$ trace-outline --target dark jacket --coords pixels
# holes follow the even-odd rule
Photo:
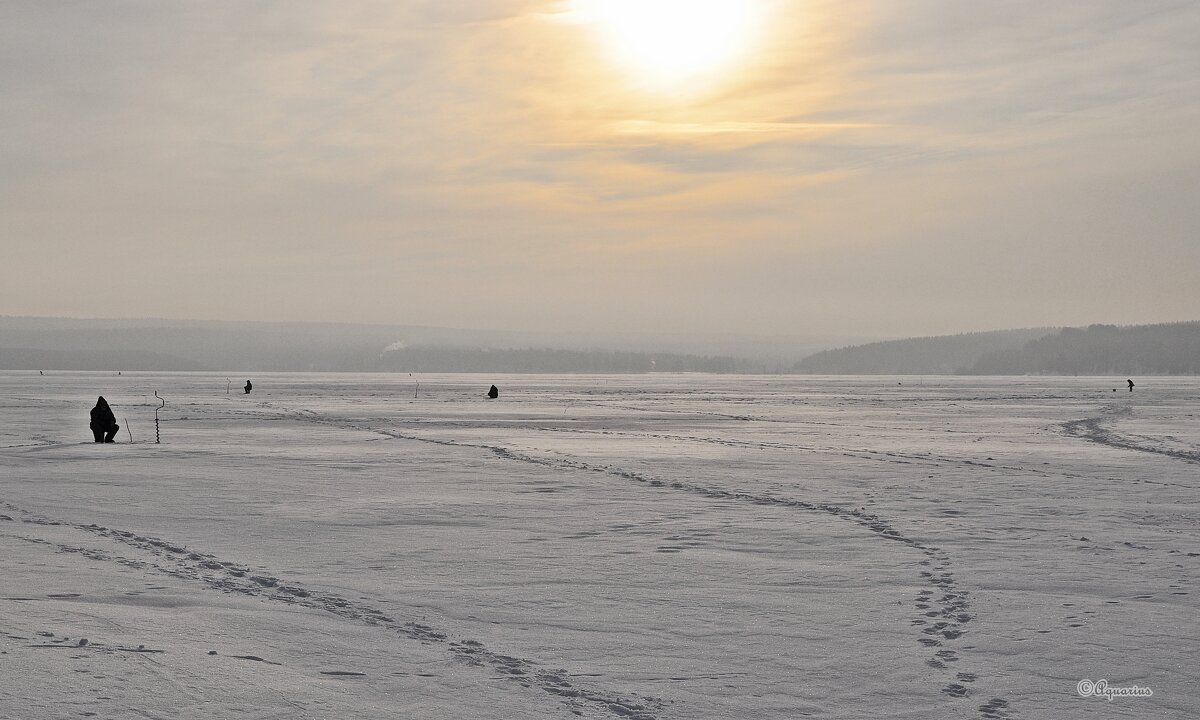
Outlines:
[[[98,430],[106,432],[114,430],[117,426],[116,420],[114,415],[106,400],[99,396],[96,406],[90,410],[90,428],[93,430]]]

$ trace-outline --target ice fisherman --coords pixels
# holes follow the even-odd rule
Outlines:
[[[253,387],[251,381],[247,379],[244,389],[244,394],[250,394]]]
[[[103,396],[99,396],[96,406],[90,410],[90,426],[96,443],[113,443],[116,433],[120,428],[110,407]]]
[[[1129,392],[1133,392],[1134,386],[1134,382],[1130,379],[1127,380]]]
[[[498,388],[493,384],[490,388],[487,395],[488,399],[494,399],[498,398]]]

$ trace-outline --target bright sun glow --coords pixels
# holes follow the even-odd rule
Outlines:
[[[647,84],[669,86],[717,78],[750,49],[760,17],[759,4],[752,0],[574,0],[575,10],[581,20],[597,25],[607,37],[616,59],[630,68],[636,77]]]

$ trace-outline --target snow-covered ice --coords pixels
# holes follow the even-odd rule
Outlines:
[[[1131,394],[1121,378],[356,375],[256,374],[251,396],[220,374],[0,373],[5,412],[0,436],[0,718],[295,718],[1192,718],[1200,716],[1197,652],[1200,641],[1200,378],[1140,378]],[[92,444],[86,417],[98,394],[107,397],[122,426],[116,446]],[[1152,689],[1151,697],[1081,698],[1076,685],[1084,678]],[[154,444],[155,390],[164,397],[160,444]],[[498,400],[483,397],[492,382],[501,388]]]

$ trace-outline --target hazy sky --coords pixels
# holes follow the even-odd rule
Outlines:
[[[339,321],[544,330],[900,335],[1048,325],[1200,319],[1200,4],[1190,0],[979,0],[772,1],[636,0],[137,1],[6,0],[0,4],[0,303],[1,315]]]

